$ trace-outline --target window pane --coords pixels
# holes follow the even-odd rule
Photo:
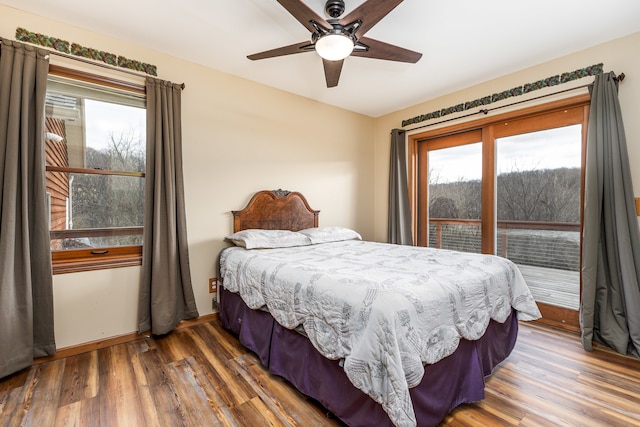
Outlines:
[[[74,235],[75,240],[68,238],[63,242],[52,238],[52,249],[72,249],[103,246],[140,244],[140,236],[136,236],[132,241],[131,236],[92,236],[92,229],[127,227],[142,227],[144,207],[144,178],[138,177],[54,172],[47,172],[47,179],[50,184],[48,191],[50,211],[50,227],[51,231],[74,230],[88,230],[84,236],[80,233]]]
[[[581,158],[581,125],[570,126],[497,139],[497,180],[498,254],[508,258],[518,264],[537,301],[577,310],[579,305]]]
[[[471,252],[481,252],[481,227],[482,147],[481,142],[429,151],[428,157],[429,173],[429,246]]]
[[[57,155],[47,157],[47,165],[52,166],[122,171],[145,172],[145,154],[146,110],[142,108],[112,103],[48,91],[46,105],[46,143]]]
[[[51,239],[51,250],[66,250],[83,249],[107,247],[128,246],[142,245],[143,241],[142,233],[137,235],[121,236],[93,237],[79,237],[55,239]]]
[[[144,180],[139,177],[114,176],[79,174],[71,174],[69,179],[72,198],[70,205],[70,220],[71,228],[92,228],[142,226],[143,220],[144,190]]]
[[[128,171],[145,172],[145,109],[108,103],[86,99],[85,104],[87,142],[86,167],[90,168],[121,171]]]

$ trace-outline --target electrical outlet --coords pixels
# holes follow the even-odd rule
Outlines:
[[[209,293],[213,293],[217,292],[218,286],[218,279],[216,278],[210,278],[209,281]]]

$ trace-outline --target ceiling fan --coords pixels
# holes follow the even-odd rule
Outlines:
[[[338,85],[344,59],[350,55],[364,57],[410,63],[415,63],[422,57],[420,53],[362,36],[404,0],[367,0],[340,20],[339,18],[345,11],[345,4],[343,0],[328,0],[325,5],[325,13],[331,18],[326,20],[322,18],[300,0],[277,0],[287,11],[311,32],[311,40],[250,55],[246,58],[256,60],[300,53],[315,51],[322,57],[327,87],[334,87]]]

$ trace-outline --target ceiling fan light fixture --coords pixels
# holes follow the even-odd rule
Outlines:
[[[322,36],[315,42],[315,51],[324,59],[334,61],[343,60],[351,54],[355,45],[353,39],[347,35],[340,33],[330,33]]]
[[[423,54],[365,37],[363,35],[404,0],[360,0],[358,6],[346,16],[340,19],[345,10],[345,0],[325,0],[325,14],[329,19],[323,18],[307,5],[308,0],[277,0],[298,22],[311,32],[309,41],[303,42],[261,52],[246,56],[251,60],[263,59],[314,51],[323,59],[322,63],[326,82],[328,88],[337,86],[345,58],[352,55],[374,59],[381,59],[409,63],[416,63]]]

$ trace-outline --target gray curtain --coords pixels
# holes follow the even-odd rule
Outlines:
[[[148,77],[146,83],[147,109],[147,156],[145,186],[145,215],[144,224],[142,277],[139,303],[138,328],[140,332],[150,330],[154,334],[166,334],[176,327],[181,320],[198,317],[192,286],[189,262],[184,196],[182,153],[181,111],[181,89],[180,85]]]
[[[388,220],[388,242],[396,244],[413,245],[413,238],[411,224],[411,217],[409,200],[407,171],[406,152],[405,131],[400,129],[393,129],[391,133],[391,145],[389,187]]]
[[[56,349],[54,336],[52,274],[49,235],[45,202],[44,108],[48,69],[48,58],[45,51],[8,40],[2,40],[0,47],[0,378],[31,365],[33,358],[55,354]]]
[[[587,148],[584,223],[582,258],[583,289],[580,315],[583,347],[591,351],[593,340],[603,343],[623,354],[631,353],[638,357],[640,353],[640,242],[625,136],[617,91],[617,84],[612,73],[596,76],[592,89]]]

